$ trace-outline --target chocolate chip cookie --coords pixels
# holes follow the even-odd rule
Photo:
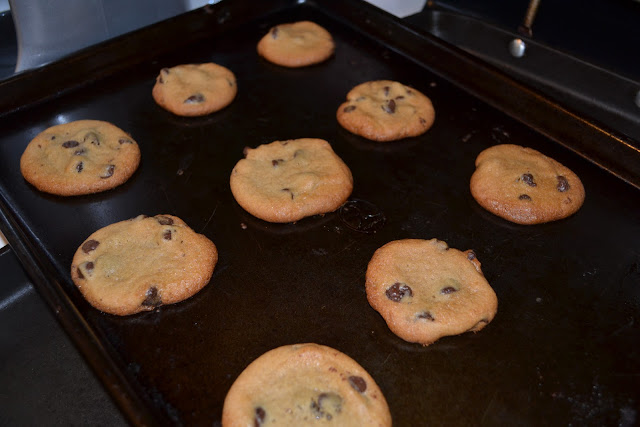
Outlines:
[[[277,65],[288,67],[302,67],[322,62],[329,58],[333,54],[335,47],[331,34],[325,29],[314,22],[306,21],[285,24],[281,24],[270,29],[268,33],[258,42],[257,49],[260,56]]]
[[[533,149],[511,144],[504,144],[491,147],[481,152],[475,161],[476,169],[470,180],[470,188],[472,196],[483,208],[496,215],[509,221],[520,224],[538,224],[563,219],[575,213],[584,204],[585,192],[582,182],[576,174],[555,160]]]
[[[127,181],[137,169],[140,161],[140,151],[138,145],[131,136],[111,123],[94,120],[80,120],[51,127],[38,134],[27,146],[20,160],[20,166],[23,177],[31,184],[41,191],[56,195],[67,196],[82,195],[100,192],[111,189]]]
[[[76,251],[71,268],[71,278],[89,303],[101,311],[117,315],[128,315],[143,311],[152,310],[162,305],[177,303],[194,295],[209,282],[218,258],[216,246],[206,237],[196,233],[177,217],[169,215],[158,215],[151,217],[141,216],[109,225],[91,234]]]
[[[250,364],[237,378],[225,398],[222,417],[223,427],[244,426],[304,426],[308,425],[365,426],[391,426],[391,416],[384,396],[372,377],[353,359],[333,348],[316,344],[297,344],[277,348],[264,354]]]
[[[212,63],[205,63],[201,64],[188,64],[180,65],[170,68],[163,68],[157,77],[152,92],[153,97],[157,104],[169,111],[180,116],[202,116],[218,111],[230,104],[234,99],[237,93],[237,85],[235,76],[228,68]]]
[[[391,141],[418,136],[426,132],[433,124],[435,117],[435,112],[430,99],[415,89],[394,81],[381,80],[363,83],[352,89],[347,95],[347,101],[340,105],[337,111],[337,119],[341,126],[353,133],[374,141]]]
[[[280,223],[293,222],[309,216],[331,212],[337,209],[347,200],[353,188],[353,180],[349,168],[334,152],[328,142],[320,139],[303,138],[294,140],[276,141],[253,149],[246,147],[244,153],[246,157],[238,162],[231,173],[230,184],[233,195],[240,206],[253,215],[266,221]]]
[[[366,274],[366,293],[370,305],[381,314],[391,331],[406,341],[428,345],[445,336],[456,335],[470,331],[477,332],[486,326],[495,316],[497,309],[497,297],[481,271],[480,263],[472,250],[463,252],[449,247],[445,242],[437,240],[406,239],[389,242],[377,250],[369,263]]]

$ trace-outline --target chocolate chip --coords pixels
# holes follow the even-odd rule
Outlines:
[[[420,117],[419,120],[422,125],[425,125],[427,122],[424,118]]]
[[[80,268],[78,266],[77,271],[78,278],[83,279],[85,279],[85,277],[82,272]]]
[[[396,108],[396,104],[394,100],[393,99],[388,101],[386,101],[388,102],[382,105],[382,108],[386,113],[391,114],[395,113]]]
[[[274,159],[273,161],[272,159],[272,164],[274,167],[279,165],[280,163],[284,162],[284,159]]]
[[[165,230],[163,234],[163,239],[166,240],[171,240],[172,238],[172,234],[171,230]]]
[[[79,142],[74,140],[71,140],[64,142],[62,145],[63,148],[70,148],[77,147],[79,144]]]
[[[557,186],[557,190],[560,192],[564,192],[568,190],[569,190],[570,186],[566,177],[562,176],[557,176],[557,182],[558,180]]]
[[[533,175],[529,173],[526,173],[521,176],[521,180],[526,184],[529,186],[534,187],[538,186],[537,185],[534,181],[534,179]]]
[[[162,216],[157,216],[155,217],[159,224],[164,225],[171,225],[174,223],[173,219],[168,217]]]
[[[86,153],[86,149],[82,148],[80,149],[79,149],[75,151],[74,150],[74,155],[82,155]]]
[[[315,419],[320,419],[325,418],[329,421],[333,418],[334,414],[340,413],[342,409],[342,399],[340,395],[330,392],[329,393],[323,392],[318,395],[317,401],[312,399],[310,406],[311,411]]]
[[[76,166],[76,171],[80,173],[80,171],[81,173],[84,167],[83,162],[79,162]]]
[[[356,108],[356,106],[352,105],[348,106],[346,106],[343,110],[344,113],[348,113],[354,111]]]
[[[88,240],[82,245],[81,249],[87,254],[92,251],[94,250],[99,246],[100,242],[95,240]]]
[[[205,101],[205,98],[203,94],[199,93],[192,95],[185,100],[184,103],[187,104],[197,104],[201,103]]]
[[[100,176],[100,178],[104,179],[109,178],[114,175],[115,165],[108,165],[103,175]]]
[[[405,98],[404,96],[399,96],[395,97],[395,100],[401,100]]]
[[[525,200],[530,201],[532,200],[530,196],[526,194],[522,194],[517,198],[520,200]]]
[[[385,86],[383,89],[384,91],[384,95],[385,97],[389,95],[390,88],[389,86]]]
[[[266,412],[262,407],[258,407],[255,409],[254,426],[256,427],[260,427],[265,420],[266,416]]]
[[[364,393],[365,392],[367,388],[367,384],[365,380],[361,377],[357,376],[350,376],[348,379],[349,383],[354,389],[360,393]]]
[[[91,144],[100,146],[100,141],[98,135],[94,132],[88,132],[85,136],[83,140],[85,142],[91,143]]]
[[[417,318],[421,319],[425,319],[431,321],[435,321],[435,319],[430,312],[426,311],[424,312],[422,312],[417,315]]]
[[[273,39],[277,39],[279,30],[278,31],[278,27],[274,27],[271,31],[271,35]]]
[[[85,269],[88,271],[92,271],[94,268],[94,263],[92,262],[87,262],[85,265]]]
[[[291,194],[291,198],[293,201],[294,197],[294,193],[288,188],[284,188],[280,191],[285,191],[290,193]]]
[[[443,294],[450,294],[458,291],[454,288],[450,286],[448,287],[442,288],[440,292]]]
[[[413,297],[412,289],[407,285],[402,283],[397,282],[387,289],[385,293],[388,299],[395,302],[399,302],[406,296]]]
[[[476,259],[476,255],[474,251],[470,250],[467,253],[467,257],[469,260],[473,260]]]
[[[118,140],[119,144],[133,144],[133,141],[131,139],[127,138],[121,138]]]
[[[161,305],[162,301],[157,289],[154,285],[147,290],[145,298],[141,304],[142,306],[155,307]]]

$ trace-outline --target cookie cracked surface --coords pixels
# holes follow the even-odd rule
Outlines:
[[[157,77],[152,91],[152,95],[157,104],[176,115],[183,116],[203,116],[220,110],[230,104],[234,99],[237,93],[237,85],[235,75],[228,68],[212,63],[204,63],[202,64],[184,64],[169,68],[163,68]]]
[[[233,195],[240,206],[253,215],[266,221],[279,223],[294,222],[305,217],[334,211],[346,201],[353,189],[353,180],[350,170],[342,160],[336,155],[327,141],[313,138],[303,138],[294,140],[278,141],[262,145],[254,149],[245,148],[245,158],[238,162],[231,173],[230,184]]]
[[[391,426],[391,417],[385,397],[371,376],[356,362],[348,356],[332,348],[316,344],[295,344],[277,348],[267,352],[255,360],[239,375],[226,396],[223,409],[222,422],[223,427],[246,426],[301,426],[312,425],[361,426]]]
[[[71,268],[71,277],[87,301],[99,310],[116,315],[127,315],[150,310],[162,305],[177,303],[194,295],[209,282],[218,258],[216,246],[206,237],[196,233],[179,218],[171,215],[158,215],[151,217],[141,216],[109,225],[91,234],[76,251]]]
[[[347,101],[340,105],[337,111],[337,119],[341,126],[355,134],[374,141],[391,141],[418,136],[426,132],[432,125],[435,119],[435,111],[429,98],[415,89],[394,81],[381,80],[363,83],[353,88],[347,95]]]
[[[314,22],[306,21],[301,21],[292,23],[282,24],[271,28],[267,34],[259,41],[257,48],[258,54],[271,62],[278,65],[288,67],[304,67],[325,61],[333,54],[335,47],[331,34],[325,29]]]
[[[79,120],[51,127],[38,134],[27,146],[20,160],[20,166],[23,177],[40,191],[63,196],[85,195],[109,190],[127,181],[137,169],[140,161],[140,151],[138,145],[131,136],[111,123],[95,120]]]
[[[470,331],[478,331],[491,322],[497,311],[497,296],[484,277],[475,253],[470,250],[464,252],[449,247],[445,242],[438,240],[405,239],[390,242],[376,250],[368,266],[366,274],[366,293],[370,305],[381,314],[391,331],[406,341],[429,345],[444,336],[456,335]]]
[[[481,152],[475,161],[476,169],[470,180],[470,188],[472,196],[486,210],[506,220],[520,224],[538,224],[566,218],[579,210],[585,200],[585,192],[582,182],[576,174],[555,160],[533,149],[511,144],[504,144],[491,147]]]

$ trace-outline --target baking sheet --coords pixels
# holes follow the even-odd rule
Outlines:
[[[400,21],[361,2],[261,2],[255,7],[223,1],[8,81],[1,87],[18,98],[0,101],[6,112],[0,118],[0,225],[40,291],[125,414],[135,424],[219,424],[225,394],[239,373],[260,354],[281,345],[310,341],[334,347],[354,358],[375,378],[387,398],[395,425],[591,423],[631,425],[637,421],[640,392],[640,200],[633,168],[637,160],[619,138],[537,96],[458,51],[403,26]],[[162,214],[175,214],[216,243],[221,256],[209,286],[186,302],[125,318],[100,313],[85,303],[67,273],[75,250],[95,229],[142,214]],[[438,238],[459,249],[474,249],[500,302],[496,319],[480,333],[445,338],[426,348],[396,338],[366,300],[363,277],[373,251],[389,241],[403,238]],[[235,203],[228,185],[229,174],[245,147],[302,136],[327,139],[355,176],[352,203],[372,207],[384,218],[371,229],[360,227],[351,210],[310,218],[291,224],[268,224],[250,216]],[[111,191],[89,196],[61,198],[38,192],[21,178],[18,158],[32,137],[51,125],[88,118],[109,121],[131,133],[142,149],[142,165],[129,182]],[[486,213],[473,200],[467,188],[478,152],[504,141],[536,148],[576,171],[588,192],[584,207],[570,219],[538,226],[517,226]],[[335,119],[336,109],[354,85],[373,79],[394,79],[414,87],[432,98],[436,111],[435,127],[420,137],[389,144],[370,142],[342,130]],[[159,68],[211,60],[234,71],[240,91],[231,106],[203,118],[178,118],[156,106],[150,94]],[[254,46],[273,24],[311,18],[335,35],[336,55],[323,64],[303,69],[284,69],[258,58]]]

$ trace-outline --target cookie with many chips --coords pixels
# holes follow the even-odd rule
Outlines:
[[[258,42],[257,49],[260,56],[277,65],[288,67],[303,67],[322,62],[329,58],[333,54],[335,47],[331,34],[325,29],[314,22],[306,21],[301,21],[292,23],[282,24],[271,28],[267,34]]]
[[[266,221],[280,223],[293,222],[309,216],[335,211],[346,201],[353,189],[353,180],[349,168],[335,153],[328,142],[321,139],[304,138],[295,140],[277,141],[254,148],[245,148],[245,158],[238,162],[231,173],[230,184],[233,195],[240,206],[253,215]]]
[[[510,144],[503,144],[491,147],[481,152],[475,161],[476,169],[470,180],[470,188],[472,196],[483,208],[496,215],[509,221],[520,224],[538,224],[563,219],[575,213],[584,204],[585,192],[582,182],[575,173],[555,160],[531,148]]]
[[[347,100],[337,109],[337,119],[341,126],[355,134],[374,141],[391,141],[418,136],[426,132],[432,125],[435,119],[435,112],[430,99],[417,90],[404,85],[398,82],[386,80],[380,80],[363,83],[353,88],[347,95]]]
[[[237,85],[235,75],[226,67],[212,63],[205,63],[201,64],[185,64],[162,69],[157,77],[152,91],[152,95],[157,104],[169,111],[180,116],[202,116],[218,111],[230,104],[234,99],[237,93]]]
[[[216,246],[206,237],[193,231],[180,218],[169,215],[158,215],[151,217],[141,216],[109,225],[91,234],[76,251],[71,268],[71,278],[87,301],[101,311],[117,315],[128,315],[143,311],[152,310],[162,305],[177,303],[194,295],[209,282],[218,258]]]
[[[377,250],[370,261],[366,273],[366,294],[370,305],[381,314],[391,331],[406,341],[428,345],[445,336],[456,335],[470,331],[477,332],[491,322],[497,312],[497,296],[481,272],[480,263],[472,250],[463,252],[449,247],[445,242],[438,240],[405,239],[389,242]]]
[[[385,397],[372,377],[356,362],[348,356],[332,348],[316,344],[297,344],[280,347],[267,352],[252,362],[237,378],[225,398],[221,423],[224,427],[247,426],[304,426],[308,425],[365,426],[391,426],[391,417]]]
[[[111,123],[95,120],[79,120],[51,127],[38,134],[27,146],[20,160],[20,166],[23,177],[31,184],[41,191],[57,195],[66,196],[83,195],[105,191],[120,185],[129,179],[137,169],[140,161],[140,151],[138,145],[131,136]]]

